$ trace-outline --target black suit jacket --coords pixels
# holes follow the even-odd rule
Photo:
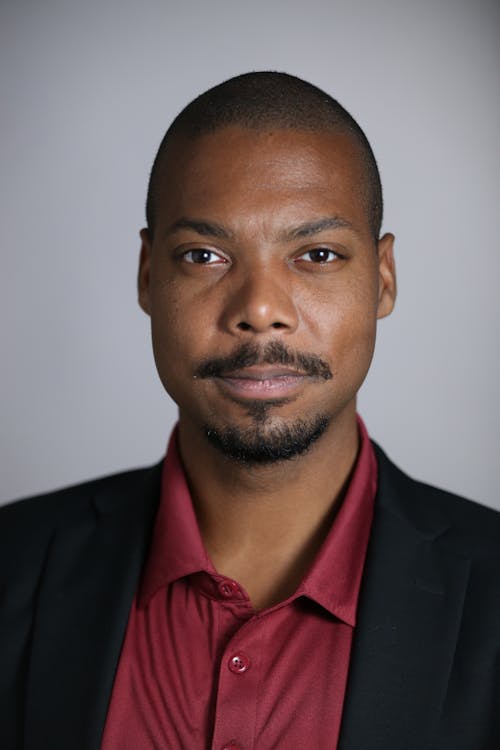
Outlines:
[[[339,750],[500,750],[500,514],[410,479],[396,468],[378,448],[379,482],[374,522],[363,581],[341,732]],[[0,749],[10,750],[98,750],[129,611],[147,550],[159,498],[161,465],[106,478],[7,506],[0,511]],[[282,748],[292,750],[294,742],[283,738]]]

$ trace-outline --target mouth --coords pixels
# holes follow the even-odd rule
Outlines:
[[[249,399],[272,400],[289,398],[296,393],[306,380],[310,381],[311,377],[303,372],[291,368],[272,366],[253,366],[223,373],[215,379],[221,387],[239,399]]]

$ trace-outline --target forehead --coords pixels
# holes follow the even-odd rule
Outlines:
[[[356,142],[350,134],[338,131],[312,131],[284,129],[255,130],[233,126],[191,139],[177,137],[167,148],[161,171],[157,196],[158,225],[184,215],[216,218],[214,214],[227,214],[236,219],[250,212],[260,215],[302,211],[311,214],[339,214],[354,224],[368,225],[365,177],[362,159]]]

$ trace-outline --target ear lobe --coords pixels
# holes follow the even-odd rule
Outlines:
[[[150,315],[150,296],[149,291],[150,273],[151,251],[151,242],[148,230],[144,228],[140,231],[141,243],[141,247],[139,260],[138,279],[138,301],[140,306],[145,313]]]
[[[395,264],[393,251],[395,236],[387,232],[378,242],[379,287],[378,299],[377,318],[380,319],[390,314],[394,307],[397,292]]]

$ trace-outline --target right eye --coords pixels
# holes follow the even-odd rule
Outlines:
[[[228,262],[226,259],[214,251],[206,248],[198,248],[189,250],[182,255],[183,260],[188,263],[203,265],[207,265],[224,264]]]

